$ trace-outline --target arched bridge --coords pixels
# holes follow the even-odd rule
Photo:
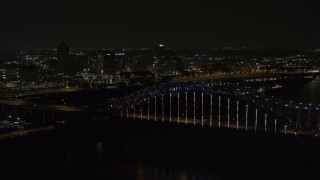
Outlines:
[[[156,121],[184,124],[226,128],[235,128],[240,130],[253,131],[263,131],[269,133],[278,133],[298,135],[318,135],[320,123],[320,105],[296,103],[290,101],[286,101],[267,95],[260,89],[243,84],[232,82],[210,81],[186,81],[182,82],[156,85],[114,100],[112,105],[114,114],[123,118],[134,118],[143,120]]]

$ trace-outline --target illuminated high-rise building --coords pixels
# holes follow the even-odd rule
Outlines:
[[[104,64],[104,52],[103,50],[99,50],[97,53],[96,63],[95,70],[96,68],[96,73],[104,73],[104,68],[103,70]]]
[[[104,54],[104,58],[103,69],[105,74],[109,74],[111,75],[115,74],[116,70],[115,54],[109,50],[105,50],[103,54]]]
[[[96,67],[96,71],[97,73],[106,74],[112,75],[115,74],[116,68],[115,58],[115,54],[109,50],[98,50],[97,53]]]

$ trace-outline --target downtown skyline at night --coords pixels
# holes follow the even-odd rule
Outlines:
[[[320,144],[320,4],[317,0],[265,1],[241,0],[211,1],[207,0],[191,1],[110,1],[94,0],[88,1],[66,0],[2,0],[0,7],[0,179],[64,179],[173,180],[288,179],[320,179],[318,171]]]

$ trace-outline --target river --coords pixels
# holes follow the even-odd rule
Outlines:
[[[274,90],[271,94],[276,96],[285,100],[292,101],[300,103],[300,102],[305,103],[320,104],[320,79],[316,79],[306,84],[298,84],[294,86],[289,87],[285,87],[278,89]]]

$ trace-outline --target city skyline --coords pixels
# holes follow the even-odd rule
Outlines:
[[[202,1],[196,2],[168,2],[164,1],[157,3],[143,1],[127,2],[107,2],[99,1],[81,2],[69,0],[65,1],[46,2],[35,0],[26,2],[22,1],[6,1],[2,2],[0,14],[2,22],[0,50],[23,50],[52,48],[62,41],[67,41],[70,47],[79,48],[135,48],[148,47],[152,44],[161,42],[172,48],[209,48],[229,46],[240,47],[289,48],[313,48],[320,47],[320,37],[316,34],[320,30],[318,1],[264,1],[256,2],[247,0],[239,2],[235,1],[221,2]]]
[[[320,41],[320,0],[293,0],[289,1],[263,0],[245,0],[151,1],[141,0],[133,1],[23,0],[2,0],[0,7],[0,179],[105,179],[162,179],[166,180],[185,179],[320,179],[316,164],[320,161]]]

